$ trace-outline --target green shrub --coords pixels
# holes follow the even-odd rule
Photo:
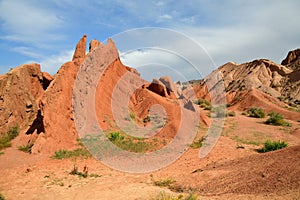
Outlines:
[[[134,113],[132,112],[130,112],[130,119],[133,121],[135,121],[136,118]]]
[[[153,181],[153,182],[155,186],[164,187],[168,187],[172,184],[176,182],[175,180],[171,179],[163,179],[165,180]]]
[[[75,157],[83,157],[87,158],[92,156],[91,155],[87,150],[82,148],[80,148],[70,151],[64,150],[62,149],[56,152],[55,153],[54,158],[59,159],[69,158],[73,157],[77,158]]]
[[[261,108],[253,107],[249,109],[247,113],[248,113],[249,117],[260,118],[264,118],[265,116],[265,111]]]
[[[193,143],[189,146],[192,148],[196,149],[202,147],[203,142],[205,139],[205,137],[202,137],[198,139],[193,141]]]
[[[121,135],[120,132],[112,132],[108,134],[108,139],[111,141],[117,141],[125,139],[123,138],[125,137]]]
[[[31,153],[31,150],[34,144],[32,143],[28,143],[27,145],[21,146],[17,148],[22,151],[27,153]]]
[[[6,133],[0,135],[0,150],[2,150],[3,149],[11,146],[11,140],[15,138],[17,135],[18,137],[19,131],[19,127],[17,126],[13,126],[15,127],[11,127]]]
[[[0,192],[0,200],[5,200],[5,198]]]
[[[73,175],[77,175],[82,178],[87,178],[88,176],[88,170],[87,166],[84,167],[83,172],[80,172],[78,169],[77,165],[75,163],[74,166],[70,173],[68,174]]]
[[[195,101],[193,102],[198,105],[202,108],[204,108],[204,110],[211,110],[212,107],[210,102],[205,99],[201,98]]]
[[[169,194],[168,194],[165,191],[161,192],[160,192],[158,196],[152,200],[197,200],[199,199],[197,195],[193,194],[190,194],[186,196],[186,195],[181,194],[177,196],[176,196]]]
[[[269,117],[265,123],[268,124],[278,126],[291,126],[291,124],[285,121],[283,117],[278,113],[275,113],[273,112],[269,114]]]
[[[288,143],[283,141],[272,141],[268,140],[264,143],[264,147],[258,151],[261,153],[265,153],[266,152],[273,151],[284,148],[288,146]]]
[[[234,111],[230,111],[228,114],[228,116],[232,117],[236,116],[236,113]]]
[[[145,118],[144,118],[143,122],[146,123],[151,121],[151,119],[149,115]]]
[[[106,135],[107,138],[114,144],[120,148],[124,150],[138,153],[143,152],[144,152],[155,149],[156,147],[157,146],[153,144],[159,140],[153,141],[155,140],[149,141],[143,141],[146,139],[144,138],[133,137],[118,131],[116,132],[112,132]]]

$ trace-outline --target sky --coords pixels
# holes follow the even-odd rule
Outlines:
[[[38,62],[41,66],[42,70],[54,74],[64,62],[71,60],[76,44],[83,34],[87,34],[88,40],[95,39],[104,42],[109,38],[113,38],[120,53],[121,60],[126,64],[139,69],[147,80],[152,76],[159,76],[170,72],[173,79],[183,80],[188,79],[200,79],[219,66],[228,62],[244,63],[255,59],[264,58],[280,63],[289,51],[300,47],[300,1],[296,0],[225,0],[198,0],[178,1],[166,0],[132,1],[112,0],[108,1],[100,0],[49,0],[45,1],[33,0],[0,0],[0,74],[8,72],[10,68],[26,63]],[[138,35],[139,41],[125,34]],[[153,29],[155,34],[146,34],[151,32],[149,27]],[[199,74],[191,69],[196,67]]]

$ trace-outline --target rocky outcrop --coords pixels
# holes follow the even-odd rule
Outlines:
[[[94,39],[93,41],[92,39],[89,45],[89,52],[93,51],[94,49],[100,46],[103,46],[103,44],[97,40]]]
[[[289,52],[287,58],[281,63],[286,65],[278,64],[266,59],[261,59],[246,63],[238,64],[231,62],[225,64],[217,69],[214,73],[218,71],[221,74],[225,90],[224,93],[226,94],[227,104],[233,105],[233,108],[240,110],[246,109],[252,106],[258,106],[266,108],[284,107],[291,106],[300,108],[300,72],[298,68],[299,56],[299,50]],[[192,86],[197,94],[198,98],[204,98],[208,100],[210,99],[209,92],[213,92],[215,85],[211,86],[208,88],[206,84],[208,78],[207,78]],[[285,112],[281,109],[276,109],[287,117],[291,118],[290,112]],[[274,106],[270,106],[270,101],[271,103]],[[185,90],[184,93],[188,93]]]
[[[164,76],[159,79],[166,87],[168,95],[172,94],[170,93],[172,92],[178,96],[180,96],[180,92],[179,92],[175,83],[173,82],[172,81],[170,77],[168,76]]]
[[[293,68],[293,64],[296,62],[298,62],[299,65],[300,57],[300,48],[289,52],[285,59],[281,62],[281,64],[287,66],[292,66]]]
[[[152,82],[147,88],[148,89],[153,92],[163,97],[166,97],[170,94],[167,91],[167,89],[165,85],[159,80],[155,78],[154,78]]]
[[[76,46],[76,47],[73,57],[72,61],[73,61],[76,66],[80,66],[80,65],[83,61],[85,57],[86,53],[86,41],[87,37],[85,34],[80,40]]]
[[[47,85],[48,81],[43,75],[40,69],[40,64],[26,64],[15,68],[6,74],[0,76],[0,132],[6,132],[10,127],[15,126],[19,126],[21,130],[25,129],[31,125],[36,117],[38,113],[39,107],[38,103],[44,93],[44,85]]]
[[[62,65],[50,85],[45,92],[40,102],[40,106],[43,126],[44,128],[44,132],[39,134],[37,139],[32,149],[33,153],[43,152],[47,153],[55,151],[62,148],[67,149],[73,148],[76,144],[76,140],[77,136],[73,120],[72,105],[72,94],[74,82],[79,68],[85,57],[86,47],[86,34],[80,40],[77,45],[74,54],[72,62],[68,62]]]

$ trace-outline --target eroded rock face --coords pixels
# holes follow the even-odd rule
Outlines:
[[[281,63],[286,63],[287,65],[281,65],[265,59],[255,60],[251,62],[240,64],[230,62],[220,67],[213,73],[220,72],[222,77],[226,95],[227,103],[233,105],[238,104],[234,107],[240,110],[244,110],[252,106],[269,107],[275,109],[275,107],[285,107],[287,104],[300,107],[300,87],[299,89],[300,72],[294,64],[298,62],[298,50],[290,52],[286,59]],[[204,98],[209,100],[210,96],[209,92],[214,90],[215,85],[209,86],[211,87],[207,89],[206,82],[210,76],[193,86],[196,91],[198,98]],[[289,118],[291,116],[279,109],[278,112],[280,112]],[[270,106],[270,102],[277,105]],[[279,99],[284,99],[284,101],[280,101]],[[290,67],[292,63],[294,67]],[[262,98],[258,102],[258,98]],[[268,98],[269,96],[273,98]]]
[[[76,46],[76,47],[73,57],[72,61],[73,61],[75,65],[80,66],[80,65],[83,61],[85,57],[86,53],[86,41],[87,37],[85,34],[80,40]]]
[[[41,114],[44,128],[44,133],[39,135],[32,149],[32,153],[36,153],[43,152],[48,153],[53,152],[62,148],[67,149],[73,148],[76,144],[76,140],[77,136],[73,120],[72,105],[72,93],[75,79],[79,68],[85,57],[86,47],[86,34],[80,40],[77,45],[74,54],[72,62],[68,62],[62,65],[57,74],[55,74],[54,79],[48,87],[43,96],[40,103]]]
[[[281,63],[281,64],[289,67],[293,69],[294,70],[299,69],[300,63],[300,48],[289,52],[287,56]]]
[[[166,97],[170,94],[168,94],[166,86],[159,80],[154,78],[152,82],[147,88],[151,91],[163,97]]]
[[[94,49],[100,46],[103,46],[103,44],[97,40],[94,39],[93,41],[92,39],[89,45],[89,52],[93,51]]]
[[[164,76],[159,79],[166,87],[168,94],[170,95],[171,92],[176,93],[178,96],[180,94],[177,94],[178,92],[177,85],[176,87],[175,82],[174,84],[169,76]]]
[[[26,64],[18,67],[12,70],[6,74],[0,76],[0,133],[5,132],[11,127],[18,125],[21,130],[26,128],[30,126],[33,122],[37,114],[39,109],[38,102],[42,96],[44,92],[43,85],[45,80],[41,71],[39,64]]]

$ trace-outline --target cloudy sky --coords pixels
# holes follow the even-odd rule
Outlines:
[[[203,75],[207,74],[211,69],[230,61],[240,63],[250,61],[259,58],[267,58],[279,63],[286,55],[288,51],[300,47],[300,1],[296,0],[253,0],[249,1],[245,0],[204,0],[174,1],[170,0],[134,1],[112,0],[108,1],[100,0],[49,0],[45,1],[33,0],[0,0],[0,73],[6,73],[11,67],[15,67],[21,64],[31,62],[37,62],[41,64],[43,70],[55,74],[61,64],[71,59],[74,47],[83,34],[87,34],[89,40],[94,39],[105,41],[110,37],[116,40],[116,44],[120,51],[121,57],[124,62],[140,69],[149,75],[149,69],[156,69],[151,71],[157,75],[168,73],[168,69],[178,72],[178,77],[184,76],[190,79],[197,78],[194,73],[188,74],[188,66],[195,58],[202,58],[198,62],[202,64],[199,69]],[[121,45],[132,43],[134,40],[128,36],[124,37],[124,32],[132,29],[141,31],[142,38],[151,41],[152,48],[141,42],[135,44],[133,49]],[[164,33],[175,33],[167,37],[163,34],[144,34],[144,27],[162,28]],[[204,55],[214,64],[209,64],[201,60]],[[165,41],[168,45],[159,45]],[[198,46],[193,47],[191,41]]]

